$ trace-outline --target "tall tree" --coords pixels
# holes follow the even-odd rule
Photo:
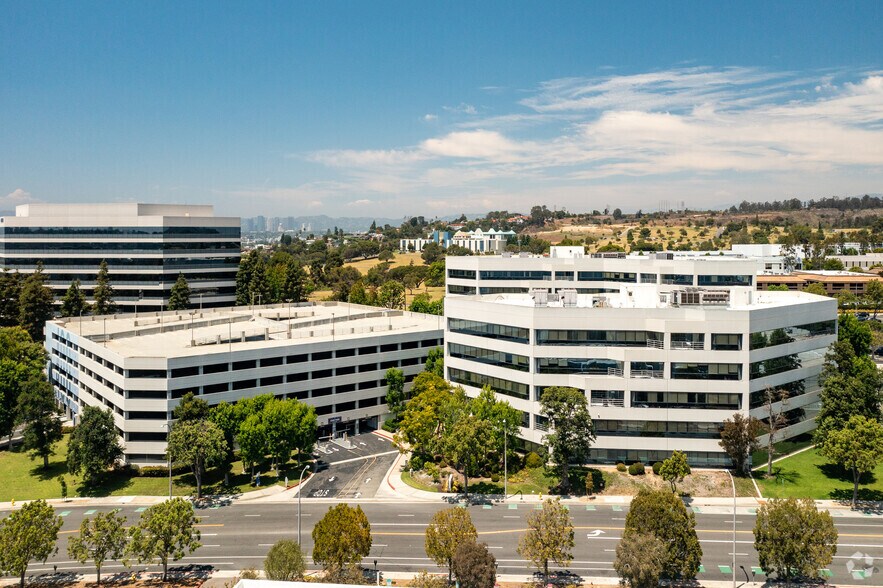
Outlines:
[[[459,544],[454,553],[451,564],[454,574],[457,578],[460,588],[494,588],[496,584],[496,559],[490,552],[486,543],[476,543],[472,541],[467,541]]]
[[[459,507],[455,507],[438,511],[433,515],[425,532],[425,541],[424,545],[426,554],[440,566],[448,566],[448,580],[450,584],[453,571],[452,564],[457,546],[466,543],[474,543],[477,539],[477,532],[467,510]]]
[[[173,418],[179,421],[202,421],[209,417],[210,408],[208,404],[204,399],[197,396],[192,392],[186,392],[178,404],[173,410]]]
[[[838,341],[845,341],[852,347],[854,354],[858,357],[865,357],[870,353],[870,349],[872,338],[872,334],[869,326],[865,323],[861,322],[851,313],[841,313],[838,318]]]
[[[339,504],[330,508],[323,518],[316,524],[312,532],[314,546],[312,558],[314,562],[322,566],[329,580],[336,581],[352,576],[353,569],[370,553],[372,542],[370,522],[360,506],[353,508],[346,504]]]
[[[212,421],[179,421],[172,427],[167,450],[172,461],[180,461],[189,464],[196,480],[197,499],[201,497],[203,475],[209,464],[222,461],[226,454],[227,449],[223,431]]]
[[[632,501],[625,523],[624,537],[631,534],[652,534],[666,546],[666,555],[662,572],[663,576],[671,580],[695,578],[701,562],[702,550],[695,529],[695,515],[687,510],[682,500],[671,492],[642,488]]]
[[[253,476],[255,463],[262,461],[267,453],[267,441],[266,428],[263,422],[260,414],[249,414],[240,425],[237,435],[237,441],[240,451],[240,457],[244,465],[242,466],[251,468]]]
[[[309,292],[308,281],[308,276],[302,265],[292,260],[287,264],[280,301],[301,302],[306,301]]]
[[[44,340],[43,331],[46,321],[52,317],[54,297],[51,290],[45,284],[45,277],[42,263],[38,262],[36,270],[23,281],[19,298],[19,323],[30,335],[35,342]]]
[[[728,455],[732,461],[734,469],[737,473],[746,474],[748,473],[750,455],[759,448],[760,444],[758,438],[765,429],[758,419],[750,416],[745,416],[740,413],[735,413],[732,419],[724,420],[721,435],[720,445]]]
[[[316,434],[317,422],[314,408],[306,404],[293,399],[287,400],[274,399],[263,408],[262,419],[265,431],[266,445],[268,452],[275,460],[278,477],[281,466],[288,462],[293,451],[298,451],[301,455],[311,451]]]
[[[444,377],[444,350],[440,347],[434,347],[428,351],[424,369],[425,371],[430,372],[442,378]]]
[[[33,457],[43,457],[43,468],[48,470],[49,464],[48,458],[53,454],[53,445],[62,439],[62,426],[58,408],[54,400],[52,388],[42,374],[32,374],[22,387],[19,399],[19,420],[25,424],[24,435],[24,448],[33,452]]]
[[[664,544],[653,534],[628,533],[622,537],[616,548],[613,566],[619,576],[628,587],[635,588],[658,588],[666,558],[666,549]]]
[[[34,342],[25,330],[20,327],[0,327],[0,437],[11,436],[19,415],[19,397],[22,386],[29,378],[41,376],[46,357],[43,345]]]
[[[518,553],[530,562],[536,568],[543,573],[544,582],[548,579],[549,561],[564,567],[569,565],[573,558],[574,536],[574,529],[572,520],[567,509],[561,504],[560,499],[545,499],[542,505],[542,509],[533,511],[527,518],[528,529],[520,538],[517,549]]]
[[[93,561],[96,569],[97,586],[101,586],[101,569],[106,560],[119,560],[125,552],[128,540],[125,528],[126,517],[117,515],[116,511],[98,513],[94,519],[86,518],[82,521],[78,535],[70,538],[68,542],[68,556],[82,564]]]
[[[559,469],[561,490],[566,493],[569,488],[569,466],[571,462],[584,463],[588,456],[595,434],[585,395],[583,391],[570,387],[551,387],[543,391],[540,400],[541,414],[549,420],[549,433],[544,436],[544,441],[549,447],[552,458]]]
[[[0,278],[0,327],[9,327],[18,325],[20,316],[19,305],[22,281],[21,276],[18,271],[14,272],[10,272],[7,268],[3,268]]]
[[[852,499],[852,508],[855,508],[861,476],[873,471],[883,458],[883,426],[876,420],[869,419],[861,415],[852,415],[843,429],[830,431],[827,435],[824,443],[821,447],[820,453],[832,463],[837,464],[851,471],[854,483],[854,489]]]
[[[242,419],[234,404],[223,401],[218,404],[210,408],[208,418],[217,425],[223,433],[227,448],[226,462],[230,462],[234,456],[234,448],[237,434],[242,423]]]
[[[83,293],[80,287],[80,280],[74,279],[69,287],[63,299],[60,312],[61,316],[70,317],[75,317],[89,310],[89,306]]]
[[[306,568],[306,561],[302,550],[298,542],[288,539],[283,539],[276,542],[269,551],[264,561],[264,570],[268,580],[290,582],[303,581]]]
[[[865,296],[873,307],[873,318],[876,318],[877,313],[881,305],[883,305],[883,280],[874,280],[867,283]]]
[[[44,562],[58,550],[56,545],[58,534],[63,522],[62,518],[55,515],[54,509],[43,499],[25,503],[18,511],[14,511],[0,522],[0,571],[20,578],[20,588],[25,587],[25,576],[29,562],[34,559]]]
[[[127,554],[141,563],[160,563],[163,567],[162,581],[166,582],[169,561],[176,561],[193,552],[200,547],[201,532],[195,528],[201,520],[195,516],[192,502],[179,497],[150,506],[142,515],[137,525],[131,528]]]
[[[255,249],[242,256],[236,277],[236,304],[242,306],[251,304],[251,294],[250,287],[254,271],[261,255],[259,251]]]
[[[822,391],[821,397],[822,405],[816,420],[817,427],[813,437],[817,444],[823,445],[827,436],[830,431],[842,429],[853,415],[860,415],[870,419],[881,420],[881,401],[883,401],[883,378],[872,360],[866,356],[857,356],[852,345],[845,341],[838,341],[832,345],[826,357],[825,366],[821,375]]]
[[[664,460],[660,469],[660,476],[671,485],[672,492],[677,492],[677,483],[683,481],[684,478],[692,472],[687,460],[685,452],[675,450],[670,457]]]
[[[468,481],[470,477],[478,475],[489,462],[489,458],[493,453],[496,446],[495,432],[488,421],[472,414],[460,414],[447,423],[444,429],[440,450],[446,459],[464,478],[464,493],[468,496]]]
[[[102,260],[99,266],[99,270],[96,279],[96,285],[93,292],[93,312],[97,315],[104,315],[115,314],[117,310],[117,306],[114,300],[114,296],[113,287],[110,282],[108,266],[106,260]]]
[[[170,296],[168,304],[168,310],[184,310],[190,308],[191,289],[182,271],[180,271],[175,283],[170,290]]]
[[[830,564],[837,550],[838,534],[830,512],[818,510],[811,499],[774,499],[758,507],[754,532],[754,546],[758,554],[760,566],[768,577],[773,574],[788,584],[793,577],[819,577],[819,571]]]
[[[386,402],[389,410],[392,415],[393,420],[397,422],[400,418],[405,406],[405,399],[404,386],[405,382],[404,373],[399,368],[389,368],[386,372],[385,377],[387,384]]]
[[[94,486],[98,481],[123,455],[111,410],[105,410],[92,406],[85,406],[80,417],[80,421],[71,434],[67,454],[67,467],[70,472],[76,474],[83,472],[83,484],[88,487]]]
[[[400,282],[394,281],[386,281],[380,288],[378,295],[378,301],[379,305],[389,309],[402,309],[405,305],[405,288]]]

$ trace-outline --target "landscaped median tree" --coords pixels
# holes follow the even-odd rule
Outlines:
[[[543,574],[544,581],[548,579],[549,561],[553,562],[560,566],[565,567],[569,565],[573,558],[574,532],[573,522],[567,509],[561,503],[559,498],[545,500],[541,510],[533,511],[527,518],[528,531],[520,538],[517,549],[518,553],[528,561]]]
[[[346,504],[340,504],[330,508],[323,518],[317,523],[312,532],[314,546],[312,558],[314,562],[322,566],[329,581],[342,583],[346,580],[352,580],[358,577],[358,565],[370,552],[372,541],[370,524],[366,515],[359,506],[352,508]]]
[[[112,414],[110,410],[105,411],[97,407],[85,406],[81,414],[80,421],[71,434],[67,454],[67,463],[68,471],[74,474],[83,473],[83,484],[87,487],[93,487],[99,480],[123,455]]]
[[[150,507],[143,513],[137,525],[131,528],[129,534],[130,538],[126,554],[140,563],[160,563],[163,567],[162,581],[166,582],[169,561],[176,561],[190,554],[200,547],[201,532],[194,527],[199,523],[199,518],[195,516],[192,503],[180,497],[176,497]]]
[[[758,509],[754,531],[755,540],[754,546],[758,554],[760,566],[768,577],[773,574],[788,585],[793,577],[817,578],[820,570],[829,566],[836,552],[838,536],[831,514],[825,510],[820,513],[812,499],[772,499]]]
[[[472,540],[460,543],[457,547],[452,558],[451,566],[460,588],[494,588],[496,581],[496,560],[489,550],[486,543],[476,543]]]
[[[425,532],[425,553],[440,566],[448,566],[448,580],[450,584],[453,571],[452,563],[457,546],[464,543],[474,543],[477,539],[477,532],[467,510],[459,507],[455,507],[435,512]]]
[[[302,581],[306,567],[306,563],[304,555],[299,544],[295,540],[283,539],[273,545],[264,561],[264,569],[267,579],[275,581]]]
[[[201,498],[203,475],[209,464],[221,462],[226,455],[227,449],[223,432],[215,423],[207,420],[197,421],[179,421],[172,427],[167,450],[170,455],[171,461],[189,463],[195,478],[197,498]]]
[[[101,568],[106,560],[119,560],[125,552],[128,540],[128,536],[124,527],[126,521],[125,517],[117,515],[115,511],[96,514],[94,519],[85,518],[81,523],[79,535],[70,538],[68,544],[68,556],[82,564],[93,561],[96,569],[97,586],[101,584]]]
[[[653,533],[644,534],[637,532],[624,535],[616,547],[616,553],[613,566],[620,578],[631,588],[655,588],[659,586],[659,580],[664,568],[666,557],[666,547]]]
[[[873,471],[883,458],[883,426],[879,422],[860,415],[853,415],[842,429],[830,431],[827,435],[825,441],[820,450],[821,455],[827,458],[831,463],[841,465],[852,473],[854,484],[851,507],[855,508],[858,495],[858,488],[862,475]]]
[[[560,485],[562,492],[566,493],[569,488],[569,466],[571,462],[584,463],[589,454],[592,443],[595,439],[594,427],[588,409],[585,393],[578,389],[570,387],[549,387],[544,390],[540,398],[541,414],[549,420],[549,433],[544,436],[544,441],[548,445],[552,458],[560,471]]]
[[[56,541],[64,519],[55,515],[54,509],[43,499],[25,503],[19,510],[12,513],[0,522],[0,575],[8,574],[20,578],[20,588],[25,587],[25,576],[29,562],[33,560],[45,561],[57,551]]]
[[[644,535],[651,534],[661,541],[667,550],[662,568],[662,576],[670,580],[695,578],[701,562],[702,550],[695,529],[695,515],[686,509],[683,501],[672,492],[642,488],[632,501],[625,523],[624,537],[634,534]]]

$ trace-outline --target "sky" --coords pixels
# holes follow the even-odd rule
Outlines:
[[[725,207],[743,201],[883,193],[883,8],[882,2],[578,2],[468,1],[172,2],[27,2],[0,0],[0,211],[28,202],[167,202],[215,205],[216,213],[228,215],[433,216],[501,210],[527,212],[535,204],[574,211],[610,208],[656,210],[662,207]]]

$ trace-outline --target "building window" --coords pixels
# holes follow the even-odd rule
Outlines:
[[[536,370],[538,374],[577,374],[622,376],[623,362],[601,358],[536,358]]]
[[[340,394],[352,392],[356,390],[356,383],[340,385],[335,388],[335,394]]]
[[[475,270],[471,270],[455,269],[453,268],[448,270],[448,277],[454,279],[466,279],[473,280],[476,278],[476,274]]]
[[[574,271],[555,271],[555,280],[571,281],[575,280],[574,279]]]
[[[448,293],[458,295],[474,295],[476,292],[476,288],[473,286],[466,286],[454,284],[448,284]]]
[[[551,271],[535,270],[501,270],[499,271],[480,271],[480,279],[485,280],[532,280],[547,281],[551,280]]]
[[[590,394],[590,406],[601,406],[605,407],[609,406],[616,407],[624,407],[624,391],[620,390],[592,390]]]
[[[598,419],[593,421],[596,434],[600,436],[662,437],[669,438],[708,438],[712,439],[720,437],[720,427],[719,423],[705,422],[648,421],[640,420],[604,420]]]
[[[754,350],[823,336],[835,335],[837,326],[835,320],[819,322],[755,332],[750,335],[750,349]]]
[[[332,359],[332,351],[324,351],[322,352],[316,352],[312,353],[312,358],[311,356],[312,361],[318,361]]]
[[[287,374],[286,379],[287,382],[292,382],[305,381],[309,379],[309,372],[301,372],[299,373],[295,373]]]
[[[350,357],[354,356],[357,350],[353,348],[348,348],[346,349],[339,349],[335,351],[335,357],[339,358]]]
[[[704,334],[700,333],[671,333],[671,349],[685,350],[702,350],[704,347]]]
[[[317,370],[312,373],[312,379],[316,379],[327,378],[332,377],[333,373],[333,369],[325,369],[323,370]]]
[[[193,376],[199,375],[199,366],[192,366],[188,367],[174,368],[171,371],[171,377],[174,378]]]
[[[658,378],[660,379],[664,377],[664,362],[630,362],[630,378]]]
[[[286,357],[286,363],[289,364],[300,363],[308,361],[308,354],[299,354],[297,355],[291,355]]]
[[[670,408],[739,410],[741,405],[741,394],[735,393],[676,392],[651,392],[633,391],[631,395],[631,406],[637,408]]]
[[[709,363],[671,363],[671,379],[696,379],[719,380],[741,380],[741,364]]]
[[[483,287],[479,288],[479,294],[484,295],[493,294],[528,293],[528,287]]]
[[[750,363],[750,379],[755,379],[806,367],[811,367],[823,365],[827,348],[819,348],[795,354],[790,354],[765,360]]]
[[[711,350],[732,350],[737,351],[741,350],[742,340],[742,334],[712,334],[711,341]]]
[[[448,329],[452,332],[493,339],[505,340],[525,344],[529,342],[529,330],[525,328],[502,325],[490,323],[453,318],[448,319]]]
[[[648,283],[652,284],[656,284],[658,279],[658,275],[649,273],[640,273],[640,279],[641,283],[647,284]]]
[[[693,284],[693,276],[684,274],[662,274],[662,279],[661,283],[669,285],[684,285],[689,286]]]
[[[269,386],[281,384],[283,383],[283,376],[278,376],[264,377],[260,379],[260,386]]]
[[[643,331],[564,330],[547,330],[541,329],[536,331],[537,345],[586,346],[660,347],[663,340],[663,334],[659,332]]]
[[[494,392],[505,395],[527,400],[529,397],[529,388],[526,384],[466,371],[455,368],[449,368],[449,378],[453,382],[478,388],[482,388],[486,385],[490,386]]]
[[[333,392],[333,387],[324,387],[322,388],[318,388],[313,390],[311,395],[313,398],[327,396],[331,395]]]
[[[248,380],[240,381],[233,382],[233,390],[240,390],[254,388],[256,387],[256,380],[252,379]]]
[[[636,273],[626,272],[583,271],[577,273],[578,281],[586,281],[593,282],[597,281],[616,282],[621,282],[632,283],[636,282]]]
[[[167,374],[167,370],[138,369],[127,370],[127,377],[132,378],[139,378],[162,379],[166,378]]]
[[[223,382],[225,383],[209,384],[203,386],[203,394],[211,394],[229,391],[229,382]]]
[[[526,356],[509,353],[454,343],[449,343],[448,346],[449,355],[452,357],[505,368],[525,372],[529,371],[529,358]]]
[[[275,357],[271,357],[263,358],[260,361],[260,365],[263,369],[263,367],[268,367],[282,365],[283,361],[283,357],[279,356]]]
[[[752,277],[749,275],[698,275],[698,286],[752,286]]]
[[[377,353],[377,346],[368,346],[366,347],[362,347],[358,349],[358,355],[368,355]]]

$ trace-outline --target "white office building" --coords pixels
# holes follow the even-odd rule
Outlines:
[[[551,287],[531,293],[505,293],[446,297],[445,366],[447,379],[463,386],[471,397],[477,395],[485,384],[523,413],[520,436],[527,442],[540,444],[548,425],[540,410],[539,396],[549,386],[569,386],[585,391],[597,434],[591,461],[605,463],[664,460],[673,450],[684,450],[693,466],[718,466],[730,463],[719,444],[721,422],[738,412],[766,419],[765,390],[775,390],[774,412],[782,412],[788,422],[782,433],[784,439],[812,430],[820,399],[819,377],[827,347],[836,340],[836,300],[804,293],[754,291],[749,285],[721,289],[695,287],[737,281],[752,283],[753,271],[741,261],[669,261],[636,265],[630,260],[617,260],[613,266],[606,260],[585,260],[600,267],[556,265],[556,261],[530,259],[531,266],[487,271],[544,272]],[[577,276],[586,271],[607,281],[590,285],[616,291],[585,293],[563,288],[567,283],[590,286]],[[475,288],[485,288],[484,265],[473,267]],[[517,274],[525,288],[536,277]],[[568,271],[574,280],[560,277]],[[518,258],[499,261],[520,263]]]
[[[17,206],[15,217],[0,217],[0,267],[29,274],[42,262],[48,285],[59,301],[74,279],[79,279],[87,299],[91,299],[100,263],[106,260],[115,301],[121,311],[158,310],[167,303],[172,286],[182,271],[191,288],[191,301],[196,306],[211,307],[232,305],[235,301],[235,279],[240,257],[240,218],[214,216],[213,206],[125,203],[121,204],[30,204]]]
[[[211,404],[264,394],[297,399],[316,407],[321,437],[374,430],[387,414],[385,372],[393,366],[404,371],[407,391],[413,378],[422,371],[430,348],[442,345],[443,317],[339,303],[304,303],[298,304],[139,314],[57,319],[46,324],[46,345],[49,356],[49,377],[59,402],[74,421],[85,404],[111,409],[123,442],[126,461],[138,464],[164,463],[168,419],[184,393],[193,392]]]
[[[446,285],[448,294],[474,295],[527,293],[539,289],[555,292],[566,289],[582,294],[617,293],[624,284],[656,284],[663,291],[687,287],[714,288],[727,288],[737,286],[756,287],[755,276],[761,268],[759,260],[750,258],[718,256],[679,257],[672,253],[659,253],[642,256],[611,253],[584,255],[582,247],[552,247],[549,257],[526,254],[506,254],[494,256],[447,256],[446,261],[447,278]]]

